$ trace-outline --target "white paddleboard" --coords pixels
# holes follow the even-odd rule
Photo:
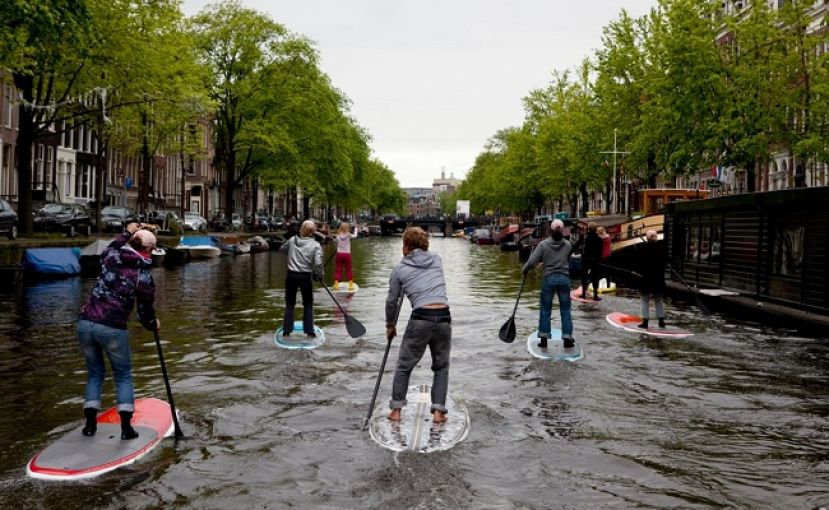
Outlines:
[[[331,285],[330,289],[333,293],[348,294],[352,294],[356,293],[359,289],[358,284],[354,283],[352,290],[349,290],[349,286],[347,282],[340,282],[336,289]]]
[[[574,347],[565,349],[563,343],[561,330],[554,328],[551,331],[552,338],[548,339],[546,348],[542,348],[538,346],[539,339],[538,334],[538,330],[534,331],[527,339],[527,349],[530,354],[536,358],[555,361],[568,361],[573,362],[581,360],[585,355],[577,341]]]
[[[607,315],[607,322],[613,326],[631,333],[638,333],[663,338],[684,338],[692,336],[693,332],[673,327],[661,328],[650,326],[657,322],[654,318],[649,321],[649,328],[639,328],[638,326],[642,321],[641,317],[618,312],[614,312]]]
[[[280,326],[276,331],[274,335],[274,345],[288,349],[313,349],[322,345],[325,341],[325,335],[321,328],[315,325],[314,329],[316,337],[309,337],[304,333],[302,321],[301,320],[294,323],[294,327],[292,332],[287,338],[283,334],[283,328]]]
[[[168,402],[153,398],[144,398],[135,400],[135,410],[132,421],[133,428],[140,434],[138,438],[127,440],[121,440],[120,418],[116,408],[111,408],[100,414],[97,419],[97,431],[94,436],[88,437],[82,434],[83,425],[72,430],[33,457],[27,465],[27,474],[34,478],[59,481],[70,481],[94,477],[132,463],[141,458],[158,445],[163,438],[173,434],[174,426]]]
[[[470,428],[470,420],[466,407],[447,396],[447,421],[442,423],[433,423],[431,411],[431,385],[414,385],[409,387],[406,397],[408,404],[402,410],[402,419],[397,423],[386,418],[389,411],[388,406],[379,405],[375,410],[370,422],[369,430],[371,438],[381,446],[394,451],[411,451],[426,453],[450,449],[466,437]]]

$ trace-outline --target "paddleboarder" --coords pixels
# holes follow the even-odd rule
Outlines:
[[[403,259],[392,271],[389,280],[389,289],[385,309],[387,336],[390,342],[396,335],[397,314],[401,295],[408,297],[413,310],[401,343],[393,383],[388,420],[401,421],[401,409],[407,404],[406,398],[411,372],[419,362],[428,346],[432,359],[433,382],[431,389],[431,412],[435,423],[446,422],[449,361],[451,342],[451,319],[446,291],[446,284],[440,256],[428,251],[429,245],[428,233],[417,227],[408,227],[403,236]]]
[[[551,337],[551,311],[554,293],[558,295],[560,303],[560,311],[562,326],[562,337],[564,348],[571,348],[575,346],[571,313],[569,263],[573,248],[569,241],[563,237],[564,223],[557,219],[552,222],[550,229],[550,236],[539,244],[525,264],[522,270],[525,275],[539,263],[543,261],[544,273],[540,298],[541,306],[538,325],[539,347],[546,348],[547,342]]]
[[[288,337],[294,329],[294,311],[296,304],[296,296],[297,290],[301,291],[303,311],[303,331],[309,337],[317,337],[314,328],[313,303],[313,280],[322,281],[323,273],[322,250],[315,238],[316,224],[313,220],[306,220],[301,225],[299,233],[284,243],[280,248],[280,252],[287,254],[287,273],[285,283],[285,308],[283,322],[283,336]]]
[[[102,254],[102,270],[90,295],[81,309],[77,329],[78,340],[85,359],[88,374],[84,398],[84,414],[86,422],[81,434],[92,437],[97,431],[97,414],[101,406],[101,394],[106,372],[104,353],[109,359],[115,383],[117,408],[121,425],[121,439],[126,440],[139,437],[130,423],[135,409],[130,346],[127,325],[134,303],[137,308],[139,321],[149,330],[159,330],[160,325],[153,308],[155,286],[149,270],[152,263],[151,253],[157,243],[153,232],[139,227],[153,228],[132,222],[128,224],[125,231],[113,240]]]
[[[646,241],[637,255],[637,259],[640,275],[641,309],[642,323],[637,326],[647,330],[649,323],[649,297],[653,295],[654,305],[659,327],[665,329],[665,318],[663,306],[663,295],[665,287],[665,276],[666,256],[663,249],[657,243],[657,232],[649,229],[646,234]]]
[[[581,298],[588,299],[588,283],[592,283],[593,289],[593,301],[599,301],[598,291],[599,271],[599,262],[601,261],[603,249],[603,243],[597,232],[598,225],[594,222],[589,222],[586,236],[577,242],[574,249],[578,249],[583,243],[582,268],[582,291]]]
[[[348,290],[353,292],[354,288],[352,268],[351,243],[351,239],[357,238],[358,234],[356,226],[353,233],[350,232],[348,223],[344,222],[339,225],[337,234],[335,238],[337,244],[336,253],[334,261],[335,265],[333,289],[338,290],[342,275],[347,276],[348,280]]]
[[[610,287],[612,279],[611,276],[611,272],[606,270],[605,264],[609,261],[612,253],[612,237],[607,233],[605,228],[600,225],[597,229],[597,235],[602,241],[602,251],[600,264],[597,265],[601,269],[601,273],[604,274],[607,280],[607,286]]]

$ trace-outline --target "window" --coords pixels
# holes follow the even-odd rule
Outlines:
[[[778,275],[783,275],[797,277],[801,275],[804,258],[805,238],[805,227],[780,227],[775,230],[773,252],[774,259],[773,272]]]
[[[13,123],[13,111],[14,107],[13,94],[13,88],[10,84],[5,87],[6,97],[5,122],[7,127],[11,128]]]
[[[66,162],[65,175],[65,196],[70,196],[72,187],[72,170],[73,166],[71,162]]]

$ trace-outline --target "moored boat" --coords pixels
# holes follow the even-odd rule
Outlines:
[[[186,237],[182,237],[180,243],[176,248],[183,249],[188,251],[191,259],[201,259],[216,258],[220,256],[222,252],[215,244],[214,240],[208,236],[190,236]]]
[[[164,262],[166,255],[166,251],[164,248],[156,247],[152,250],[151,256],[152,258],[152,266],[157,267],[161,266]]]
[[[248,244],[250,251],[255,252],[269,251],[270,247],[267,241],[262,237],[257,235],[247,239],[246,243]]]

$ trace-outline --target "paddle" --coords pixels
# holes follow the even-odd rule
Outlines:
[[[174,431],[175,439],[177,440],[183,437],[183,432],[182,432],[178,422],[176,410],[173,398],[170,384],[162,350],[161,343],[157,329],[153,331],[163,377],[166,389],[167,396],[171,411],[174,427]]]
[[[670,270],[677,278],[680,282],[694,298],[697,306],[700,310],[703,316],[707,317],[711,316],[711,312],[707,308],[697,294],[684,280],[680,275],[670,264],[666,264]]]
[[[516,333],[515,316],[520,299],[526,280],[527,275],[526,272],[523,276],[522,281],[512,314],[508,320],[503,324],[499,331],[499,338],[506,343],[512,343],[515,339]]]
[[[390,348],[393,338],[389,337],[387,339],[387,343],[380,369],[378,375],[368,412],[362,430],[365,431],[370,420],[375,405],[376,399],[379,389]],[[394,322],[396,325],[403,302],[403,298],[402,294],[399,300]]]
[[[343,314],[345,318],[345,322],[348,333],[351,338],[358,338],[366,333],[366,328],[356,319],[345,312],[345,311],[335,297],[327,287],[321,278],[319,282]]]
[[[695,301],[697,306],[703,315],[703,316],[707,317],[711,316],[711,312],[708,309],[703,303],[696,292],[689,286],[681,276],[670,264],[666,262],[666,265],[669,269],[677,278],[680,282],[693,297]],[[643,242],[648,243],[647,239],[643,236],[638,236]],[[633,246],[639,246],[638,244]]]

